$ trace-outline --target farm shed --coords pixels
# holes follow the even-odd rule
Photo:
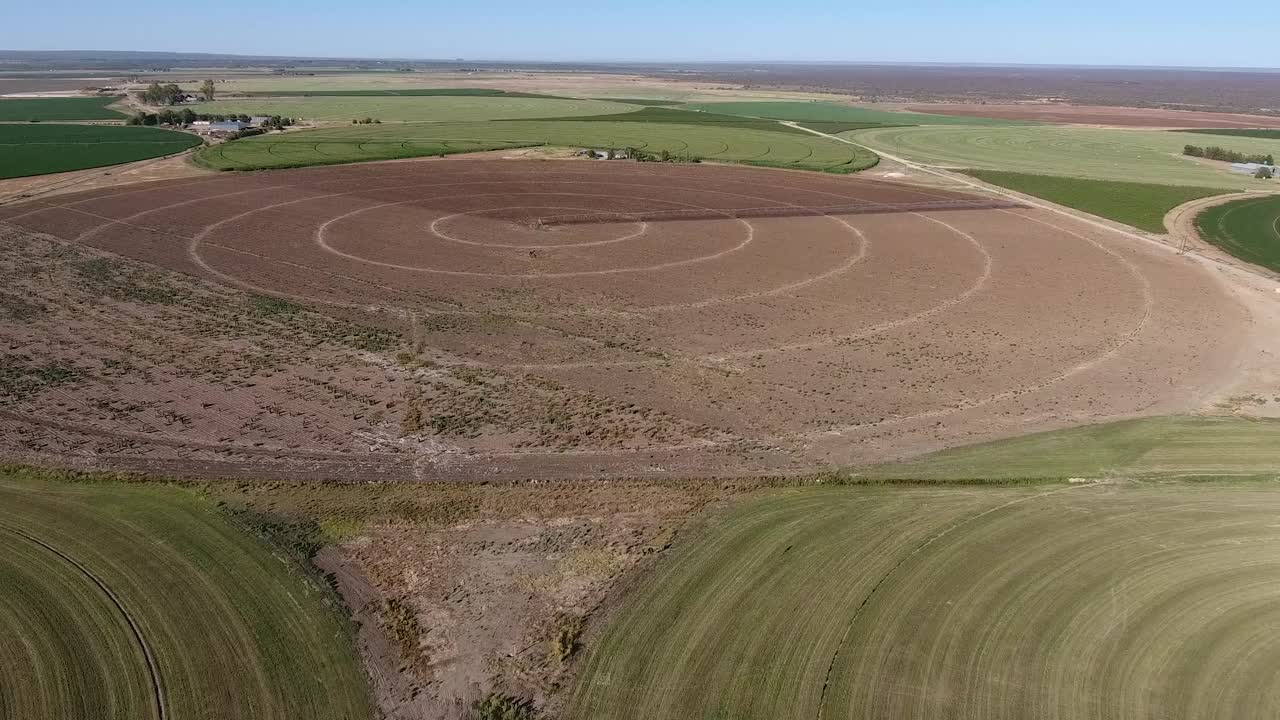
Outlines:
[[[1273,171],[1276,169],[1274,166],[1257,163],[1231,163],[1230,170],[1235,173],[1251,175],[1255,174],[1259,168],[1267,168]]]

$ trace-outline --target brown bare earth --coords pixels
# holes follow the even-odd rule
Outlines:
[[[125,186],[0,208],[6,375],[0,379],[0,450],[8,459],[189,474],[320,479],[448,479],[785,474],[916,453],[946,445],[1120,416],[1188,409],[1229,379],[1245,335],[1245,311],[1206,270],[1166,251],[1046,212],[952,192],[856,178],[738,167],[481,159],[445,159],[216,176]]]
[[[1015,120],[1033,120],[1041,122],[1136,127],[1182,128],[1280,128],[1280,117],[1259,115],[1152,108],[1134,108],[1043,103],[990,104],[986,103],[933,103],[910,105],[905,109],[916,112],[957,116],[980,117]]]

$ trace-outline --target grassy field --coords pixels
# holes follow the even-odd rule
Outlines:
[[[1224,189],[1163,185],[1073,178],[989,170],[972,170],[967,173],[987,182],[1155,233],[1168,232],[1163,220],[1168,211],[1181,204],[1196,199],[1223,193]]]
[[[352,720],[371,717],[369,694],[345,625],[328,592],[231,523],[222,512],[190,491],[157,485],[77,484],[41,480],[17,470],[0,471],[0,533],[6,551],[0,555],[0,626],[8,648],[0,656],[0,677],[5,677],[0,716],[38,720],[67,720],[79,718],[326,718]]]
[[[1280,273],[1280,196],[1273,195],[1234,201],[1205,210],[1195,218],[1197,229],[1204,240],[1238,258]]]
[[[833,103],[817,102],[714,102],[687,104],[686,108],[709,112],[805,122],[852,123],[866,125],[896,126],[913,125],[1027,125],[1036,123],[979,118],[937,115],[907,112],[893,112]]]
[[[1280,129],[1241,129],[1229,128],[1227,129],[1195,129],[1182,131],[1190,133],[1229,136],[1273,139],[1280,139]]]
[[[1185,144],[1204,144],[1204,136],[1186,133],[1037,126],[1033,127],[924,127],[860,130],[842,136],[915,162],[955,168],[974,168],[1120,181],[1236,189],[1268,187],[1265,181],[1231,173],[1219,166],[1186,158],[1181,153]],[[1280,154],[1280,140],[1241,138],[1231,142],[1231,149],[1247,153]]]
[[[533,118],[624,113],[635,110],[636,106],[606,101],[493,96],[420,96],[396,97],[382,94],[356,96],[294,97],[269,99],[217,100],[192,106],[196,112],[218,114],[276,115],[306,119],[310,121],[349,122],[354,119],[372,118],[384,121],[425,121],[448,122]]]
[[[753,129],[805,135],[804,131],[785,125],[773,120],[751,118],[706,112],[700,112],[662,107],[645,107],[634,112],[591,116],[570,116],[559,118],[542,118],[546,120],[585,122],[631,122],[677,124]]]
[[[646,576],[590,649],[567,716],[573,718],[933,718],[982,719],[1175,717],[1179,718],[1268,717],[1280,712],[1280,686],[1273,678],[1280,655],[1280,637],[1271,630],[1280,619],[1280,527],[1274,520],[1280,509],[1280,423],[1172,417],[1055,433],[943,453],[921,461],[877,470],[883,477],[943,480],[1044,478],[1046,482],[983,486],[841,486],[779,490],[743,504],[693,530]],[[1185,482],[1187,472],[1238,479]],[[1107,482],[1047,482],[1060,477],[1107,478]]]
[[[334,89],[263,91],[246,93],[252,96],[273,97],[374,97],[397,96],[417,97],[430,96],[463,97],[504,97],[527,98],[546,98],[550,96],[482,88],[427,88],[423,89],[405,88],[387,88],[385,89],[350,89],[346,90]]]
[[[121,98],[117,97],[84,97],[82,98],[24,98],[0,99],[0,122],[63,121],[90,120],[124,120],[126,115],[106,107]]]
[[[52,125],[0,125],[0,179],[37,175],[106,166],[172,154],[201,144],[201,140],[194,135],[147,127]]]
[[[835,172],[851,172],[875,165],[877,157],[858,148],[817,136],[738,128],[654,123],[617,122],[528,121],[524,122],[434,123],[349,127],[260,136],[203,149],[197,160],[213,169],[252,169],[288,167],[425,156],[481,150],[539,145],[606,148],[636,147],[653,152],[669,151],[674,154],[716,160]]]

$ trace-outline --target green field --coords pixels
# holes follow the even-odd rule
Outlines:
[[[919,163],[954,168],[970,168],[1145,183],[1238,189],[1268,187],[1266,182],[1230,172],[1219,166],[1185,157],[1181,154],[1185,144],[1204,144],[1204,136],[1186,133],[1037,126],[1033,127],[922,127],[860,130],[841,135],[875,149]],[[1280,154],[1280,140],[1242,138],[1232,142],[1232,149],[1249,154]]]
[[[988,170],[971,170],[967,173],[984,181],[1151,232],[1163,234],[1168,231],[1164,224],[1164,216],[1175,207],[1189,201],[1223,193],[1224,189],[1163,185],[1073,178]]]
[[[860,485],[777,490],[710,519],[691,531],[639,582],[589,652],[567,716],[582,720],[632,717],[770,719],[946,718],[984,720],[1036,718],[1274,717],[1280,710],[1280,634],[1280,523],[1280,422],[1198,418],[1163,418],[1053,433],[947,452],[920,461],[864,472],[861,479],[1044,481],[980,486]]]
[[[774,120],[749,118],[738,116],[659,107],[645,107],[633,112],[592,116],[570,116],[559,118],[541,118],[547,120],[585,122],[632,122],[716,126],[728,128],[744,128],[798,134],[807,134],[802,130],[782,124]]]
[[[516,119],[623,113],[635,110],[635,106],[609,101],[490,96],[418,96],[398,97],[375,93],[371,95],[326,97],[293,97],[269,99],[221,100],[193,105],[192,109],[199,113],[220,114],[275,115],[305,119],[309,121],[348,122],[354,119],[372,118],[387,122],[421,121],[456,122],[501,119]]]
[[[113,165],[172,154],[200,145],[202,141],[194,135],[149,127],[54,125],[0,125],[0,179],[37,175]]]
[[[1202,239],[1238,258],[1280,273],[1280,195],[1270,195],[1261,197],[1238,200],[1207,209],[1195,217],[1195,223]]]
[[[120,112],[106,108],[121,97],[77,97],[75,98],[22,98],[0,99],[0,122],[65,121],[88,120],[124,120],[126,116]]]
[[[910,125],[1035,125],[1028,121],[1014,121],[967,117],[958,117],[908,112],[893,112],[827,102],[779,102],[750,101],[736,102],[690,103],[684,108],[726,114],[805,122],[853,123],[863,125],[897,126]]]
[[[496,97],[535,98],[547,98],[551,96],[481,88],[429,88],[423,89],[401,88],[350,90],[332,89],[302,90],[286,90],[245,93],[251,96],[272,97],[374,97],[397,96],[419,97],[426,96]]]
[[[56,482],[37,479],[18,470],[0,471],[0,623],[5,649],[0,655],[0,716],[28,720],[188,718],[323,718],[353,720],[372,717],[369,693],[345,623],[328,592],[233,524],[215,505],[186,490],[163,486]]]
[[[604,148],[634,147],[656,153],[664,150],[703,159],[835,172],[851,172],[873,166],[878,158],[860,148],[817,136],[740,128],[675,124],[618,122],[529,121],[525,122],[436,123],[359,126],[258,136],[211,147],[199,152],[198,162],[215,169],[254,169],[290,167],[425,156],[537,145]]]
[[[656,99],[616,98],[594,98],[598,100],[616,102],[644,106],[677,106],[683,104],[681,101],[674,100]]]
[[[1194,129],[1182,131],[1188,133],[1245,137],[1272,139],[1280,139],[1280,129]]]

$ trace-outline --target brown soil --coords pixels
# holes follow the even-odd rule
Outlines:
[[[1,326],[15,369],[0,410],[4,454],[22,459],[202,475],[415,479],[783,474],[909,455],[951,444],[1122,416],[1186,409],[1229,378],[1244,339],[1245,311],[1200,265],[1040,209],[993,209],[988,199],[867,179],[736,167],[484,159],[444,159],[204,177],[69,195],[1,209],[4,279],[17,311]],[[101,273],[93,261],[113,255],[132,260]]]
[[[1047,122],[1132,127],[1171,128],[1280,128],[1280,117],[1229,113],[1149,108],[1133,108],[1045,103],[988,104],[982,103],[932,103],[910,105],[905,109],[915,112],[959,116]]]

